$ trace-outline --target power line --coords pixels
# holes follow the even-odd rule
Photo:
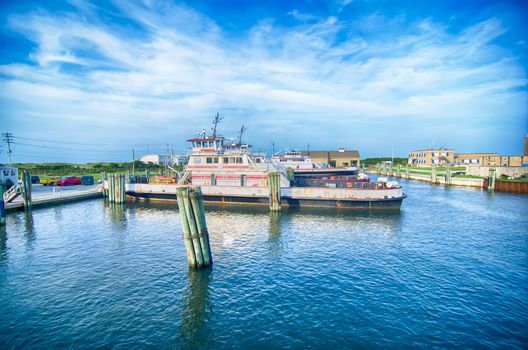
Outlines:
[[[10,167],[12,164],[12,154],[11,143],[13,143],[13,134],[8,132],[2,134],[3,138],[3,141],[7,143],[8,147],[9,165]]]
[[[35,141],[49,143],[67,144],[78,145],[91,146],[104,147],[127,147],[129,148],[135,145],[117,144],[108,144],[88,143],[70,142],[45,139],[34,138],[20,137],[13,137],[16,139],[32,141]],[[165,146],[165,144],[150,144],[148,145],[161,146]]]

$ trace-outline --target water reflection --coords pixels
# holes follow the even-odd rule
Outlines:
[[[0,225],[0,262],[7,260],[7,234],[6,225],[2,225],[1,227]]]
[[[127,220],[126,209],[124,204],[114,203],[105,203],[107,213],[112,223],[112,227],[120,231],[125,231],[127,227]]]
[[[26,244],[27,248],[32,249],[34,246],[36,238],[34,220],[33,215],[31,211],[26,211],[24,214],[23,219],[24,223],[25,231],[24,235],[26,240]]]
[[[269,212],[269,231],[268,240],[270,252],[277,254],[283,251],[281,236],[281,212]]]
[[[209,294],[209,286],[212,270],[211,268],[196,270],[188,269],[188,286],[182,302],[183,307],[182,318],[182,324],[180,330],[180,336],[187,348],[192,348],[203,347],[214,339],[213,330],[206,326],[212,315],[212,305]]]

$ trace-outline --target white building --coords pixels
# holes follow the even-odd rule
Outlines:
[[[188,156],[184,155],[178,155],[156,154],[149,154],[142,156],[139,160],[146,164],[154,164],[162,166],[166,166],[167,164],[171,166],[182,166],[187,164],[188,160]]]

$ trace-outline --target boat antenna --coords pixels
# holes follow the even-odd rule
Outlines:
[[[213,122],[212,135],[213,138],[216,138],[216,132],[218,123],[224,118],[222,117],[220,117],[218,112],[214,118]]]
[[[244,125],[242,125],[240,130],[239,132],[238,143],[241,144],[242,142],[242,137],[244,133],[247,129]]]

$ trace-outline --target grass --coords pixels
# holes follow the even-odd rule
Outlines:
[[[497,181],[501,181],[514,182],[528,182],[528,179],[524,178],[516,178],[512,179],[504,178],[498,178]]]

